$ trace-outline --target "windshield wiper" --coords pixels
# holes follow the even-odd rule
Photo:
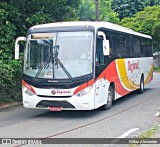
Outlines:
[[[35,78],[39,78],[38,77],[44,68],[45,69],[49,64],[50,59],[49,61],[50,57],[49,55],[47,59],[46,57],[46,60],[43,62],[45,63],[38,71],[35,77]]]
[[[59,64],[67,76],[73,81],[73,79],[71,75],[65,67],[61,61],[58,57],[59,53],[59,45],[58,45],[56,46],[55,47],[55,62],[57,63],[57,67],[58,69],[58,64]]]
[[[58,57],[56,57],[56,61],[58,65],[59,64],[68,77],[73,81],[73,79],[71,75],[65,67]]]

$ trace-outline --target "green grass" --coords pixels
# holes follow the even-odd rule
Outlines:
[[[158,128],[158,126],[154,126],[152,127],[148,130],[143,132],[143,133],[138,136],[138,138],[143,138],[141,139],[145,138],[149,138],[153,137],[153,136]],[[140,144],[130,144],[129,147],[135,147],[140,146]]]
[[[153,127],[139,135],[138,138],[149,138],[153,136],[158,128],[157,126],[153,126]]]
[[[156,71],[160,71],[160,67],[154,67],[153,70]]]
[[[137,144],[130,144],[129,147],[136,147],[140,145]]]

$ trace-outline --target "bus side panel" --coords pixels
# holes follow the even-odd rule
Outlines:
[[[142,58],[138,58],[122,59],[118,59],[117,58],[116,63],[118,74],[118,76],[124,89],[125,89],[129,92],[133,91],[139,88],[140,86],[140,80],[143,73],[144,77],[144,82],[145,86],[148,82],[150,82],[153,76],[152,77],[153,71],[153,58],[151,57],[146,57]]]
[[[143,58],[133,58],[121,59],[117,59],[109,64],[106,68],[99,76],[96,80],[97,81],[104,81],[104,79],[109,82],[104,83],[104,82],[101,83],[105,85],[105,93],[102,89],[101,91],[102,95],[104,93],[106,94],[99,98],[103,104],[105,104],[107,99],[107,94],[110,83],[113,82],[115,85],[115,99],[117,99],[133,91],[138,89],[140,86],[140,81],[142,73],[144,76],[144,84],[146,85],[152,79],[153,67],[153,58],[151,57],[145,57]],[[96,99],[98,99],[96,95],[95,94],[95,104],[98,100],[97,101]],[[96,82],[96,86],[98,86],[98,82]]]
[[[107,99],[109,84],[110,84],[108,80],[106,78],[103,78],[96,80],[95,85],[96,85],[95,90],[95,109],[107,103]]]
[[[121,78],[119,78],[119,74],[117,65],[116,60],[115,60],[111,62],[99,76],[96,80],[96,81],[101,79],[106,78],[107,82],[108,80],[108,85],[106,85],[106,91],[108,90],[110,83],[114,83],[115,87],[115,100],[118,97],[120,97],[129,93],[128,89],[125,88],[122,84]],[[107,99],[104,95],[103,99],[104,97],[104,103],[106,99]]]

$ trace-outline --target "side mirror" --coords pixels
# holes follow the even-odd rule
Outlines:
[[[103,38],[103,52],[104,56],[106,56],[110,54],[110,47],[109,40],[107,40],[105,35],[104,32],[99,31],[98,34],[98,36],[102,36]]]
[[[15,46],[15,59],[19,59],[19,45],[18,42]]]
[[[19,50],[20,46],[19,45],[19,41],[26,41],[26,38],[24,37],[19,37],[16,39],[15,48],[15,59],[19,59]]]
[[[107,56],[108,55],[110,55],[110,47],[109,40],[105,40],[104,42],[103,40],[103,54]]]

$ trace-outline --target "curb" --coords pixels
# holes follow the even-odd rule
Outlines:
[[[153,71],[153,72],[158,73],[160,73],[160,71],[159,70],[155,71],[157,70]]]
[[[14,107],[22,105],[22,102],[14,102],[12,103],[0,104],[0,110],[1,110]]]

